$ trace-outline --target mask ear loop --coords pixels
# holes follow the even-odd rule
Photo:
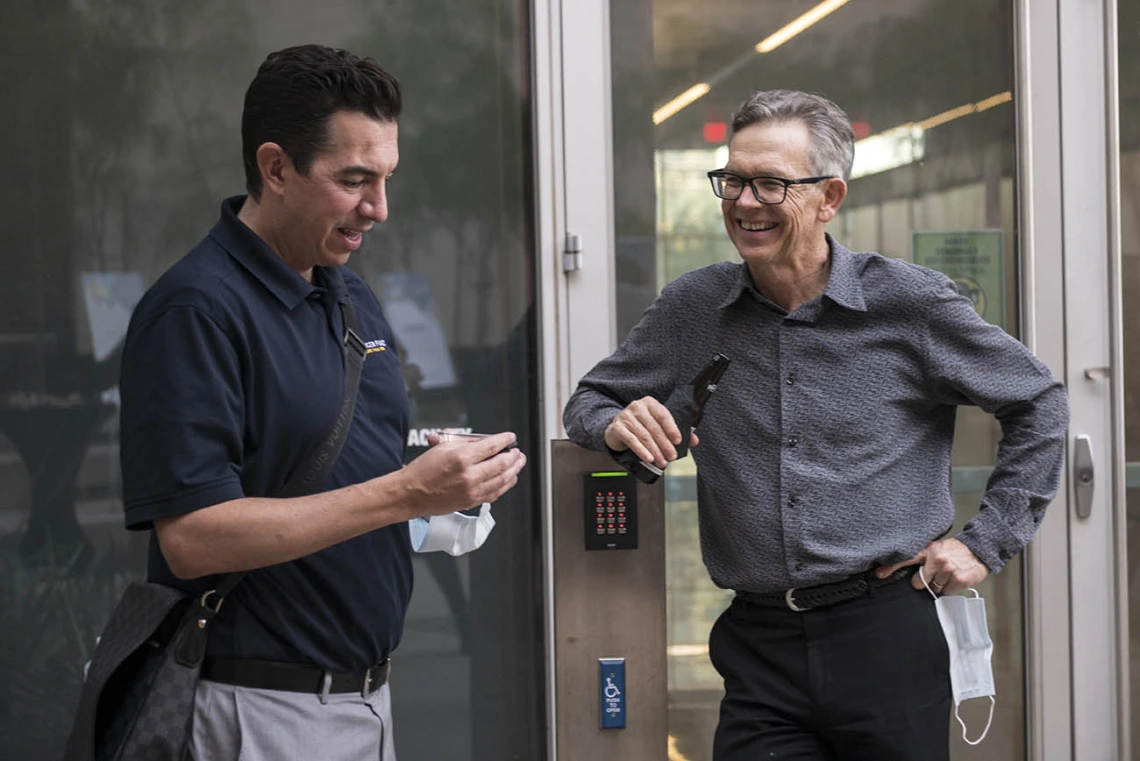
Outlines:
[[[933,592],[925,578],[923,570],[920,565],[918,572],[922,581],[924,585],[927,590],[936,601],[939,599],[938,595]],[[975,595],[977,594],[975,591]]]
[[[491,512],[491,505],[488,503],[483,503],[477,517],[476,540],[476,548],[481,547],[495,526],[496,522]]]
[[[938,595],[933,592],[925,578],[922,567],[919,567],[918,572],[924,585],[927,590],[935,600],[940,599]],[[973,594],[974,599],[980,598],[980,595],[976,589],[972,587],[970,587],[965,590]]]
[[[962,727],[963,733],[963,739],[969,746],[977,746],[984,740],[991,726],[996,703],[995,696],[988,696],[991,704],[987,723],[981,735],[977,740],[971,741],[967,736],[967,729],[964,721],[960,718],[957,704],[955,707],[955,718]]]

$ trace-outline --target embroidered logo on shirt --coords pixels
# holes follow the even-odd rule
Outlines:
[[[382,339],[365,342],[366,355],[378,352],[383,352],[387,350],[386,340]]]

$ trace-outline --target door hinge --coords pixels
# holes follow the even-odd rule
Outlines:
[[[580,237],[574,233],[567,232],[565,235],[562,266],[564,272],[570,272],[580,270],[582,266]]]

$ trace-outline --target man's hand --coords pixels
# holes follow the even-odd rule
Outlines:
[[[414,516],[441,515],[472,507],[485,502],[493,502],[517,483],[518,474],[526,462],[526,456],[517,449],[507,449],[517,440],[513,433],[505,432],[474,441],[459,441],[440,443],[437,435],[429,434],[430,449],[407,465],[401,472],[406,478],[410,502],[414,510]]]
[[[630,448],[643,462],[655,464],[659,468],[665,468],[668,463],[677,459],[676,445],[681,443],[681,434],[671,414],[663,404],[651,396],[646,396],[631,403],[615,417],[607,427],[604,436],[606,445],[618,452]],[[690,447],[696,447],[700,441],[693,432],[690,437]]]
[[[989,576],[989,570],[964,543],[953,537],[942,540],[935,540],[910,560],[888,566],[882,566],[875,571],[877,578],[883,578],[901,568],[916,565],[922,565],[922,572],[931,589],[936,593],[942,595],[954,594],[975,586]],[[923,581],[919,574],[915,574],[912,579],[912,586],[917,589],[924,589]]]

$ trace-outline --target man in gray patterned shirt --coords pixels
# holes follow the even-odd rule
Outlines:
[[[734,116],[727,166],[710,174],[727,230],[744,263],[718,263],[688,273],[666,286],[618,350],[585,375],[563,414],[569,438],[591,449],[630,450],[661,468],[676,457],[682,434],[662,402],[719,351],[733,360],[703,415],[695,446],[702,554],[714,582],[739,593],[710,633],[710,657],[726,683],[714,747],[714,761],[789,758],[800,760],[933,761],[949,759],[950,692],[947,644],[916,567],[941,595],[959,592],[998,572],[1030,541],[1058,487],[1069,410],[1063,387],[1020,342],[981,319],[947,276],[896,259],[848,251],[824,231],[846,197],[854,139],[846,115],[829,100],[803,92],[755,92]],[[973,404],[997,417],[1003,434],[980,510],[956,536],[947,536],[954,519],[950,464],[956,408]]]

